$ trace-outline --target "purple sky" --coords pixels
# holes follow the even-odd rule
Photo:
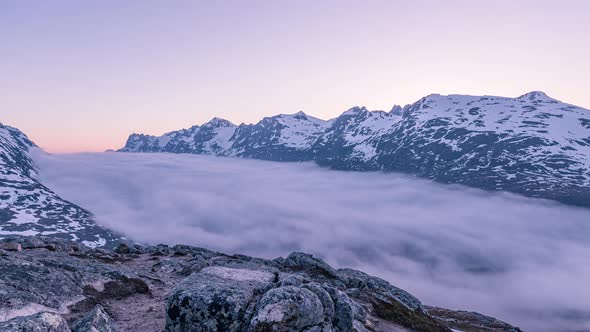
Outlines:
[[[588,41],[590,1],[499,0],[495,1],[428,1],[424,0],[392,1],[147,1],[33,1],[0,1],[0,121],[20,128],[45,149],[54,152],[96,151],[122,146],[128,134],[135,131],[158,134],[204,122],[217,115],[237,123],[257,121],[264,116],[301,111],[323,118],[332,118],[353,105],[389,110],[393,104],[410,103],[429,93],[484,94],[514,96],[533,90],[542,90],[557,99],[590,108],[590,45]]]

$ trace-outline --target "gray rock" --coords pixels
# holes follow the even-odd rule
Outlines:
[[[127,254],[131,253],[131,249],[130,248],[127,244],[123,243],[121,243],[116,247],[114,251],[119,254]]]
[[[0,243],[0,248],[1,250],[10,251],[22,251],[22,246],[20,243],[8,242],[3,242],[5,243]]]
[[[303,287],[313,292],[318,298],[322,304],[324,312],[324,316],[326,317],[327,321],[331,323],[334,318],[335,310],[334,303],[329,293],[323,288],[322,288],[320,284],[313,282],[315,283],[310,283],[303,285]]]
[[[113,320],[104,309],[101,305],[96,305],[94,309],[81,319],[74,324],[72,328],[72,332],[116,332],[118,331],[115,324]]]
[[[270,286],[275,278],[274,274],[262,271],[215,266],[205,268],[200,272],[192,274],[173,290],[168,301],[166,311],[167,315],[166,324],[166,331],[240,331],[245,321],[244,317],[248,315],[248,307],[252,300]]]
[[[193,273],[195,272],[199,272],[210,264],[209,260],[199,254],[195,254],[192,259],[191,259],[185,263],[180,271],[176,271],[181,275],[184,276],[188,276]]]
[[[250,327],[249,331],[302,331],[305,329],[322,324],[324,320],[324,312],[322,304],[319,298],[311,290],[290,286],[273,289],[269,291],[258,301],[255,314],[251,321]]]
[[[377,296],[386,301],[392,300],[397,301],[412,310],[419,310],[424,311],[422,303],[415,297],[402,289],[398,288],[379,278],[370,276],[360,271],[348,269],[340,269],[337,273],[340,279],[345,283],[347,288],[351,289],[351,293],[357,293],[357,297],[366,297]]]
[[[506,332],[522,332],[522,330],[509,324],[494,318],[475,312],[452,310],[436,307],[428,307],[428,312],[436,319],[447,324],[451,327],[459,330],[472,331]]]
[[[350,304],[351,302],[345,294],[335,289],[331,288],[326,289],[333,301],[334,305],[334,313],[333,324],[335,328],[339,331],[346,332],[353,332],[353,323],[355,319],[353,309]]]
[[[279,280],[281,284],[282,287],[291,286],[295,286],[300,287],[303,283],[308,282],[309,282],[304,276],[297,274],[286,274],[283,273],[279,274]]]
[[[489,327],[499,325],[493,318],[471,313],[435,311],[431,315],[418,300],[408,293],[384,281],[353,270],[335,270],[321,260],[302,253],[294,253],[285,259],[267,260],[240,255],[227,255],[189,246],[168,246],[162,245],[130,249],[132,254],[118,254],[111,250],[93,249],[68,241],[38,237],[15,237],[0,242],[21,244],[22,251],[2,251],[0,255],[0,320],[7,320],[24,313],[36,313],[41,311],[64,312],[62,316],[49,313],[17,318],[0,323],[0,331],[69,331],[66,325],[59,327],[64,318],[76,331],[165,331],[174,332],[207,331],[286,331],[327,332],[408,331],[449,332],[447,317],[453,318],[453,324],[478,324]],[[508,325],[500,325],[506,331],[519,331]],[[104,308],[113,316],[108,316]]]
[[[34,315],[14,318],[4,322],[0,322],[0,331],[5,332],[69,332],[71,331],[67,323],[60,315],[49,312],[42,312]]]
[[[183,263],[177,260],[173,259],[162,259],[153,265],[151,270],[154,272],[172,273],[176,273],[182,271],[185,267]]]
[[[285,260],[279,261],[282,267],[295,271],[300,271],[316,277],[321,276],[329,278],[337,278],[337,272],[322,260],[311,255],[298,252],[290,254]]]

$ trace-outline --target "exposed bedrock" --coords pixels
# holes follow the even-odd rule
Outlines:
[[[260,332],[273,331],[335,332],[342,331],[451,331],[451,327],[465,331],[520,331],[514,327],[484,315],[436,308],[429,309],[413,296],[381,279],[351,269],[334,269],[321,260],[303,253],[294,253],[285,258],[268,260],[239,255],[229,255],[200,248],[179,245],[171,247],[164,245],[146,247],[122,245],[113,250],[93,249],[77,243],[41,237],[18,237],[0,240],[0,331],[98,331],[102,332],[129,331],[167,331],[171,332],[212,331]]]

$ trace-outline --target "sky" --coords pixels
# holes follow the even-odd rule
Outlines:
[[[459,309],[480,311],[521,327],[526,331],[589,331],[590,324],[590,288],[586,286],[590,276],[590,229],[588,210],[504,193],[492,193],[455,185],[443,185],[394,173],[342,172],[321,168],[312,163],[286,163],[192,155],[107,153],[54,155],[38,153],[34,156],[42,181],[60,196],[93,212],[97,222],[142,243],[189,244],[229,253],[238,253],[267,258],[285,257],[293,251],[302,251],[323,258],[332,266],[354,268],[385,279],[417,296],[423,303]]]
[[[590,109],[590,45],[588,41],[590,1],[507,0],[485,1],[461,0],[379,0],[205,1],[99,0],[82,1],[68,0],[40,1],[0,1],[0,121],[23,130],[39,145],[49,152],[101,151],[123,146],[129,134],[135,132],[159,134],[203,123],[216,116],[225,118],[237,124],[256,122],[265,116],[302,111],[320,118],[331,118],[356,105],[388,110],[395,104],[408,104],[430,93],[515,96],[534,90],[541,90],[560,100]]]

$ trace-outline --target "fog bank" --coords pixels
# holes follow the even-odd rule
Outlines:
[[[494,194],[458,186],[445,186],[398,174],[339,172],[320,168],[310,163],[283,163],[187,155],[102,153],[66,155],[35,155],[43,182],[63,197],[92,211],[98,223],[119,231],[140,242],[196,245],[220,251],[272,258],[288,255],[291,251],[304,251],[321,257],[334,266],[355,268],[383,278],[415,295],[428,304],[479,311],[520,326],[528,331],[560,331],[590,329],[590,241],[590,211],[509,194]]]

